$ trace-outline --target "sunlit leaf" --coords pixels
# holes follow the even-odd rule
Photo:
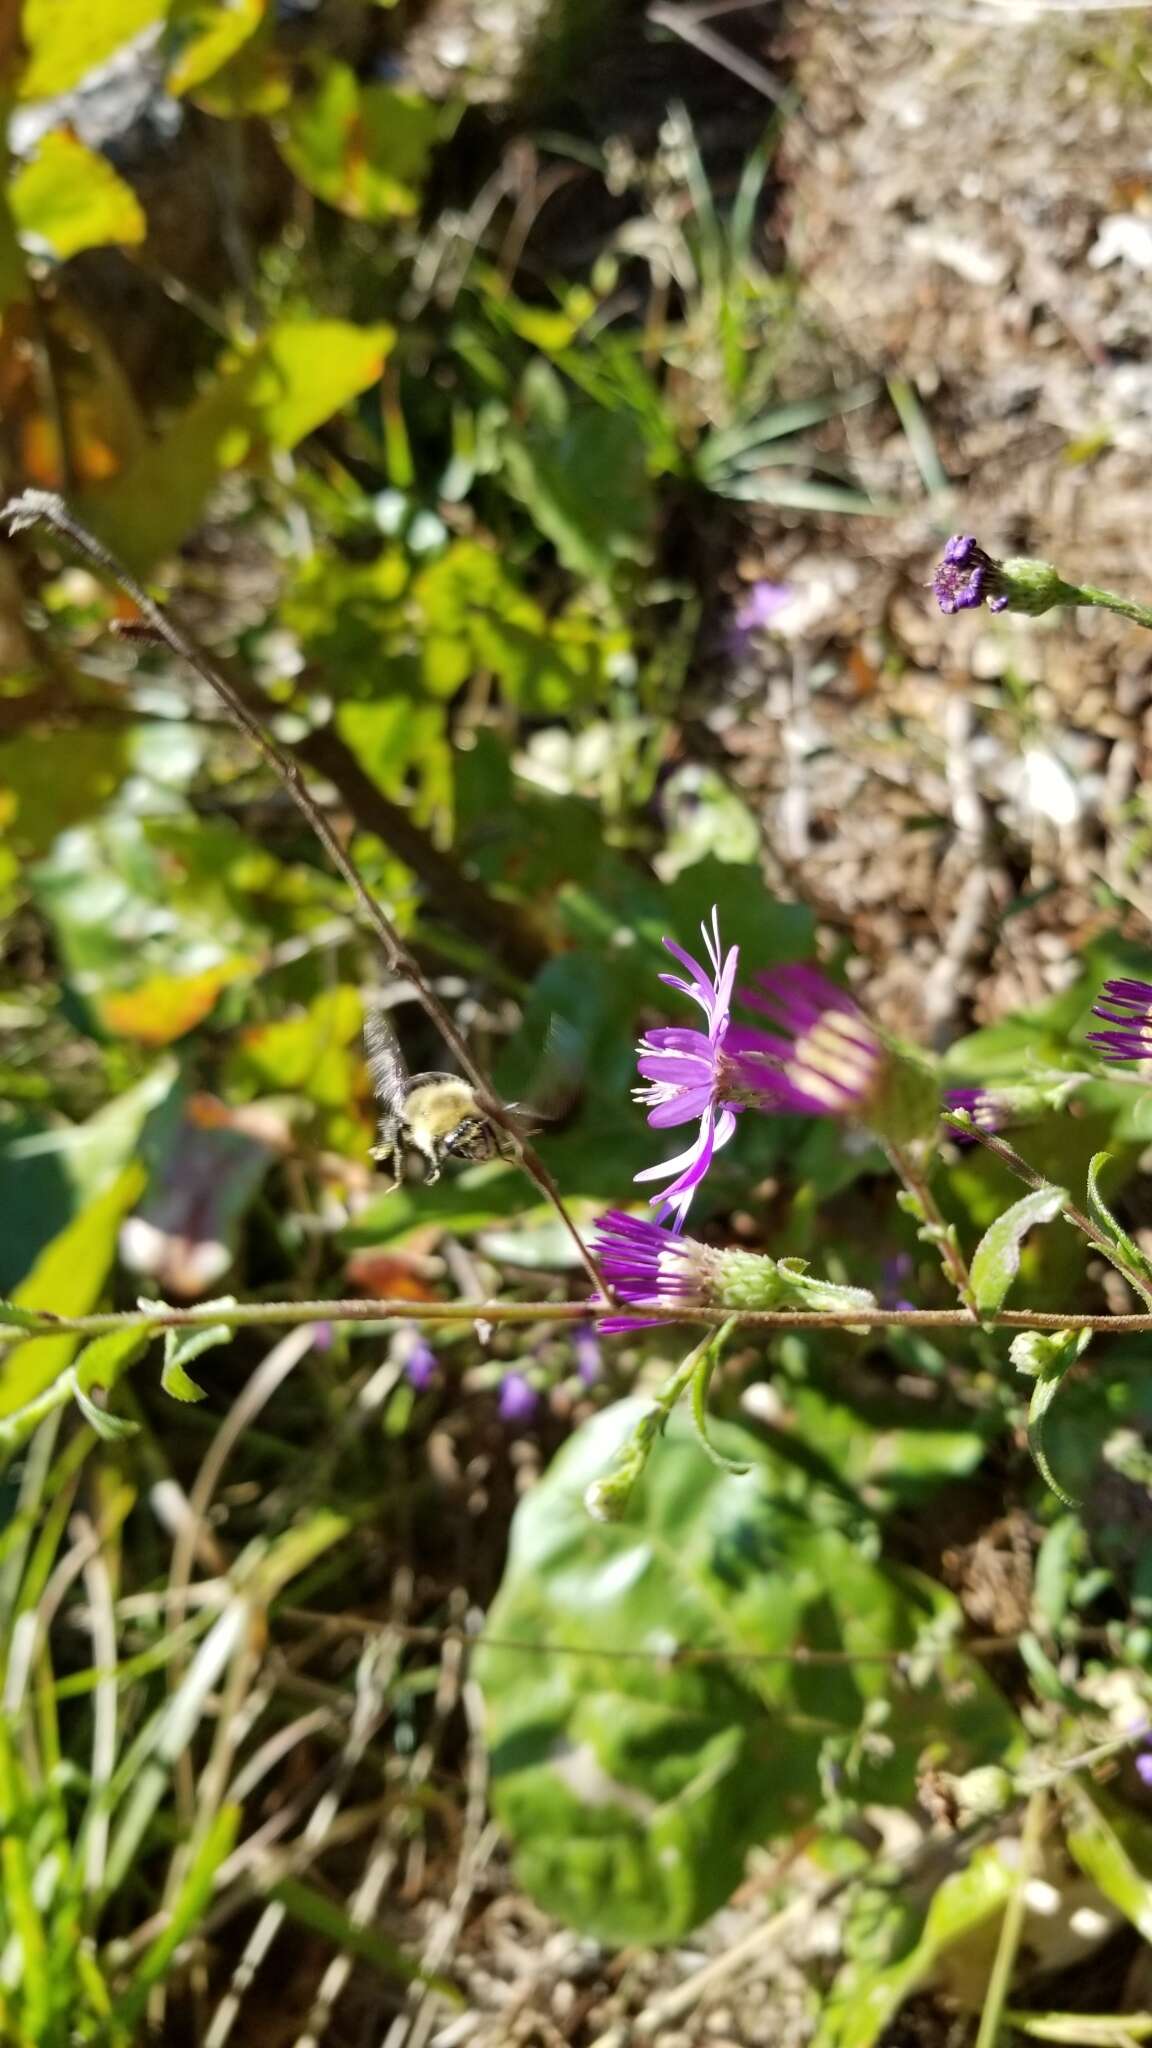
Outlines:
[[[1046,1187],[1032,1191],[1014,1203],[990,1225],[975,1252],[971,1264],[972,1290],[981,1313],[994,1313],[1000,1309],[1019,1271],[1022,1243],[1029,1230],[1058,1216],[1068,1198],[1065,1190],[1055,1187]]]
[[[186,1035],[212,1011],[223,988],[253,970],[254,962],[242,959],[222,963],[199,974],[185,977],[155,975],[131,990],[97,996],[94,1006],[103,1026],[109,1032],[151,1047],[165,1046]]]
[[[909,1996],[930,1979],[940,1957],[1004,1909],[1016,1878],[1012,1863],[994,1846],[978,1850],[965,1868],[945,1878],[932,1897],[919,1940],[896,1961],[876,1963],[870,1959],[851,1959],[842,1966],[825,2003],[813,2048],[873,2048]]]
[[[168,63],[167,88],[178,98],[202,85],[234,57],[262,25],[266,17],[268,0],[170,0],[170,13],[164,48]]]
[[[656,502],[648,476],[644,439],[629,416],[597,408],[572,393],[555,370],[538,359],[524,376],[516,418],[503,439],[503,458],[510,488],[521,499],[566,566],[579,576],[607,584],[620,560],[644,561],[650,553]]]
[[[516,1512],[509,1562],[477,1667],[487,1706],[494,1804],[516,1845],[519,1880],[550,1912],[613,1943],[677,1939],[722,1902],[739,1879],[747,1846],[801,1828],[820,1804],[820,1745],[833,1730],[849,1736],[887,1684],[884,1661],[865,1660],[912,1644],[925,1624],[940,1625],[948,1597],[881,1565],[868,1523],[839,1495],[812,1487],[798,1465],[771,1452],[751,1430],[722,1422],[709,1425],[717,1452],[750,1468],[744,1479],[720,1471],[703,1455],[687,1415],[675,1411],[619,1521],[592,1522],[585,1508],[586,1489],[605,1475],[648,1404],[632,1400],[605,1411],[572,1438]],[[978,1673],[965,1670],[962,1732],[946,1686],[931,1683],[894,1716],[898,1736],[888,1763],[862,1764],[875,1796],[894,1804],[910,1796],[912,1763],[927,1741],[967,1744],[979,1719],[988,1739],[1010,1746],[1003,1710]],[[799,1643],[834,1651],[844,1660],[814,1672],[788,1655]]]
[[[1152,1940],[1152,1827],[1145,1818],[1125,1808],[1099,1788],[1088,1789],[1080,1779],[1067,1784],[1065,1793],[1067,1813],[1066,1844],[1076,1863],[1114,1905],[1147,1940]]]
[[[67,744],[58,731],[29,730],[0,745],[0,790],[10,790],[16,799],[15,816],[9,828],[15,845],[25,854],[43,853],[65,829],[97,814],[130,771],[130,745],[123,730],[87,731],[83,745]]]
[[[111,243],[134,245],[144,241],[147,219],[134,193],[103,156],[89,148],[69,131],[62,129],[45,134],[30,162],[20,167],[11,183],[9,197],[13,218],[24,246],[35,252],[46,252],[61,262],[83,250]]]
[[[22,26],[29,62],[20,83],[20,96],[26,100],[65,94],[130,40],[163,19],[170,0],[80,0],[24,0]]]
[[[80,1316],[93,1309],[113,1261],[121,1219],[140,1194],[146,1175],[140,1163],[128,1165],[107,1190],[88,1205],[61,1234],[48,1245],[14,1295],[18,1307],[42,1307],[64,1316]],[[29,1339],[17,1345],[0,1361],[0,1414],[9,1415],[47,1387],[68,1367],[80,1341],[75,1335],[62,1334]]]
[[[80,1411],[90,1426],[102,1440],[110,1442],[126,1440],[139,1433],[139,1424],[130,1419],[116,1416],[100,1406],[77,1383],[73,1390],[73,1397]]]
[[[174,549],[200,516],[211,490],[221,474],[280,449],[289,449],[378,377],[394,335],[388,326],[359,327],[335,320],[298,320],[277,324],[247,353],[228,356],[200,396],[137,460],[107,485],[84,494],[83,509],[105,539],[137,569],[145,568]]]
[[[163,1364],[161,1382],[163,1390],[178,1401],[193,1403],[206,1398],[206,1391],[187,1373],[186,1366],[208,1350],[229,1343],[235,1334],[230,1324],[219,1324],[183,1330],[170,1328],[165,1331]]]
[[[328,204],[358,219],[380,220],[414,214],[433,148],[452,132],[458,110],[438,105],[413,91],[361,81],[349,66],[332,60],[325,65],[313,93],[298,93],[275,133],[282,154],[299,181]]]

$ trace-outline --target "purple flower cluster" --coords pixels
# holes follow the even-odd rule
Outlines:
[[[701,926],[708,967],[668,939],[663,942],[684,969],[684,976],[665,974],[660,978],[700,1007],[707,1028],[661,1027],[647,1033],[638,1046],[638,1071],[646,1085],[634,1093],[647,1108],[649,1125],[660,1130],[695,1121],[699,1126],[692,1144],[672,1159],[638,1173],[637,1182],[668,1182],[654,1198],[661,1216],[680,1232],[694,1194],[717,1152],[731,1140],[739,1114],[748,1109],[777,1114],[854,1116],[863,1112],[885,1078],[887,1049],[854,1000],[810,965],[787,966],[756,974],[753,987],[739,991],[744,1006],[768,1019],[771,1031],[732,1022],[731,1010],[739,955],[736,947],[723,951],[716,908],[709,926]]]
[[[1152,1059],[1152,984],[1141,980],[1124,978],[1106,981],[1101,997],[1094,1006],[1093,1014],[1109,1025],[1109,1029],[1088,1034],[1088,1042],[1096,1047],[1105,1059],[1114,1063]]]
[[[991,611],[998,612],[1007,608],[1010,598],[998,585],[998,564],[980,548],[973,535],[953,535],[946,544],[943,557],[934,572],[932,588],[941,612],[950,615],[963,610],[979,608],[986,601]]]

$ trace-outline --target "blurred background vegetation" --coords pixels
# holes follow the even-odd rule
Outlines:
[[[966,621],[946,640],[921,588],[939,536],[984,514],[989,545],[1037,545],[1083,579],[1147,581],[1147,35],[979,0],[971,23],[872,20],[868,10],[653,0],[22,0],[0,22],[7,153],[0,207],[0,460],[5,490],[54,489],[184,619],[298,762],[467,1041],[510,1098],[527,1089],[553,1019],[578,1049],[579,1098],[540,1147],[580,1224],[623,1202],[660,1145],[629,1100],[637,1030],[671,1015],[655,976],[715,903],[747,969],[818,955],[955,1083],[1082,1068],[1092,999],[1108,972],[1148,973],[1148,664],[1138,632],[1114,621]],[[847,1332],[734,1344],[718,1377],[716,1444],[754,1477],[722,1472],[675,1422],[625,1523],[597,1528],[579,1502],[677,1353],[668,1331],[603,1342],[572,1324],[417,1329],[396,1320],[86,1353],[67,1335],[12,1341],[0,1355],[0,2038],[15,2044],[367,2044],[959,2048],[1020,2037],[1115,2048],[1152,2037],[1152,1796],[1130,1751],[1149,1714],[1152,1488],[1147,1338],[1101,1342],[1070,1375],[1048,1420],[1049,1490],[1026,1455],[1026,1387],[999,1337]],[[584,1277],[536,1188],[502,1162],[380,1194],[361,1032],[366,997],[383,995],[413,1069],[445,1062],[410,985],[390,978],[298,813],[201,681],[133,632],[132,607],[45,535],[0,552],[0,1292],[65,1315],[146,1301],[581,1297]],[[876,1148],[828,1124],[746,1117],[695,1209],[703,1235],[797,1256],[894,1304],[950,1302]],[[1074,1189],[1101,1148],[1124,1225],[1145,1242],[1152,1104],[1142,1087],[1096,1081],[1020,1140],[1038,1169]],[[1027,1246],[1017,1302],[1089,1313],[1136,1304],[1060,1223]],[[951,1148],[938,1195],[968,1247],[1017,1190],[992,1159]],[[27,1407],[77,1364],[76,1402],[32,1427]]]

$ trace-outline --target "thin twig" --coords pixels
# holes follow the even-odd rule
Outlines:
[[[936,1246],[945,1273],[967,1309],[969,1322],[976,1319],[978,1313],[969,1270],[952,1229],[947,1223],[932,1194],[926,1172],[922,1170],[907,1148],[889,1145],[885,1148],[891,1164],[904,1185],[907,1200],[922,1223],[922,1235]]]
[[[516,1160],[554,1208],[579,1253],[581,1262],[599,1293],[604,1291],[598,1267],[576,1228],[553,1177],[492,1088],[414,957],[381,906],[375,901],[326,814],[313,795],[297,763],[272,734],[259,713],[211,661],[188,632],[54,494],[32,490],[10,501],[0,512],[0,521],[13,536],[42,522],[65,539],[128,595],[146,623],[175,656],[186,663],[212,688],[290,794],[353,895],[361,915],[381,947],[392,972],[409,978],[422,1005],[478,1095],[485,1114],[507,1134]]]
[[[680,1647],[660,1648],[591,1644],[509,1638],[488,1632],[474,1634],[460,1628],[398,1623],[350,1613],[331,1613],[283,1605],[276,1610],[280,1620],[291,1624],[326,1630],[330,1635],[389,1636],[409,1646],[443,1649],[446,1644],[520,1653],[529,1656],[554,1656],[649,1664],[665,1669],[718,1663],[751,1666],[839,1667],[863,1664],[897,1667],[926,1660],[940,1662],[957,1655],[988,1659],[1012,1653],[1033,1631],[959,1638],[929,1650],[913,1647],[879,1651],[839,1650],[796,1644],[785,1650],[770,1651]],[[1108,1643],[1112,1638],[1106,1628],[1084,1627],[1073,1632],[1074,1643]]]

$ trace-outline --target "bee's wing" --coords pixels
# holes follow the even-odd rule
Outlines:
[[[368,1008],[365,1015],[364,1040],[368,1070],[376,1100],[386,1115],[398,1116],[403,1107],[408,1076],[407,1069],[395,1032],[385,1013],[377,1008]]]
[[[530,1127],[560,1120],[573,1108],[582,1090],[585,1070],[584,1042],[577,1028],[565,1019],[553,1013],[527,1102],[511,1102],[506,1106]]]

